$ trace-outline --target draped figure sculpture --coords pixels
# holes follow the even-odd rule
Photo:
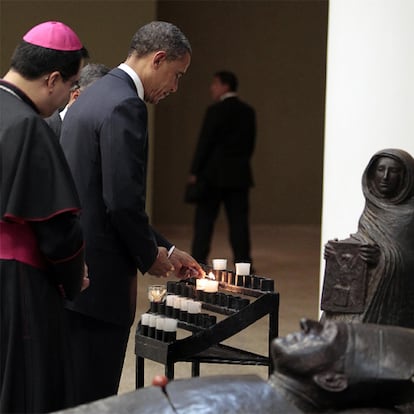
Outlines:
[[[330,240],[325,247],[326,265],[321,307],[324,311],[322,319],[372,323],[403,326],[413,328],[414,323],[414,160],[411,155],[400,149],[385,149],[374,153],[363,174],[362,183],[363,194],[366,200],[365,207],[359,220],[358,231],[345,240]]]

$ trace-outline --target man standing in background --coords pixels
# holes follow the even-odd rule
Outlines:
[[[66,116],[61,135],[61,143],[72,171],[81,200],[82,210],[81,221],[86,243],[86,261],[91,282],[89,289],[82,293],[75,301],[68,303],[68,318],[72,334],[71,341],[75,351],[75,362],[81,393],[78,403],[84,403],[117,394],[131,325],[135,316],[137,285],[137,269],[160,277],[173,276],[181,278],[191,275],[201,275],[203,271],[197,262],[188,254],[178,249],[152,228],[145,210],[148,146],[147,108],[145,102],[155,104],[178,89],[178,83],[189,67],[191,58],[191,46],[184,34],[174,25],[164,22],[152,22],[140,28],[133,36],[126,61],[85,90],[71,107]]]
[[[226,71],[219,71],[214,74],[210,89],[211,96],[214,102],[206,111],[190,172],[189,183],[204,182],[204,194],[196,204],[192,250],[193,257],[201,263],[207,263],[215,223],[222,203],[225,207],[229,228],[229,238],[233,253],[234,262],[245,262],[252,263],[249,223],[249,191],[253,184],[252,172],[250,162],[255,147],[256,129],[255,112],[252,107],[240,100],[237,95],[238,81],[234,73]]]

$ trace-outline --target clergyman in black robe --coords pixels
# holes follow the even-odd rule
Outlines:
[[[71,174],[63,153],[54,134],[43,119],[66,101],[72,84],[77,81],[82,60],[87,54],[75,33],[61,22],[46,22],[32,28],[25,36],[14,52],[10,69],[0,82],[0,344],[0,412],[49,412],[69,406],[74,400],[75,385],[71,376],[71,356],[67,346],[68,341],[63,328],[63,297],[73,298],[81,289],[84,276],[83,239],[78,216],[80,205]]]

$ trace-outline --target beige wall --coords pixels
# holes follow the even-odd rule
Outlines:
[[[256,108],[258,124],[258,139],[253,163],[256,185],[252,192],[252,222],[269,224],[292,223],[320,223],[322,172],[325,79],[326,41],[328,2],[319,0],[289,1],[158,1],[158,19],[175,22],[186,34],[193,46],[193,59],[187,75],[183,78],[178,93],[156,106],[155,155],[154,220],[158,222],[187,223],[192,221],[193,207],[182,203],[182,194],[197,136],[205,107],[209,104],[208,87],[213,72],[219,69],[231,69],[239,75],[240,95]]]
[[[223,68],[233,70],[238,74],[240,82],[240,95],[256,108],[258,123],[258,141],[253,163],[256,185],[252,192],[252,223],[281,224],[314,224],[320,222],[321,204],[325,79],[326,39],[328,2],[323,0],[223,1],[128,1],[116,0],[90,1],[86,0],[70,1],[65,0],[39,1],[1,0],[0,51],[1,73],[6,71],[13,48],[27,29],[42,21],[54,19],[64,21],[75,29],[91,53],[91,60],[115,66],[125,58],[131,37],[139,26],[155,18],[174,22],[186,33],[193,47],[193,59],[188,73],[182,80],[178,93],[161,102],[155,109],[155,121],[152,127],[154,159],[154,174],[150,175],[151,198],[154,223],[162,224],[187,224],[192,222],[193,207],[182,203],[183,189],[201,121],[205,108],[209,104],[208,85],[213,71]]]

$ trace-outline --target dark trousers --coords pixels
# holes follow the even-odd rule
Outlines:
[[[86,403],[117,394],[123,366],[125,354],[129,336],[130,328],[126,326],[121,326],[106,322],[72,311],[66,310],[66,321],[70,330],[70,344],[72,352],[75,377],[74,387],[77,391],[77,405]]]
[[[194,224],[194,234],[192,244],[192,256],[201,263],[207,264],[208,255],[210,251],[215,222],[218,216],[221,204],[224,205],[228,223],[229,231],[229,239],[232,249],[234,262],[251,262],[249,220],[249,189],[212,189],[210,198],[197,204],[196,208]]]

